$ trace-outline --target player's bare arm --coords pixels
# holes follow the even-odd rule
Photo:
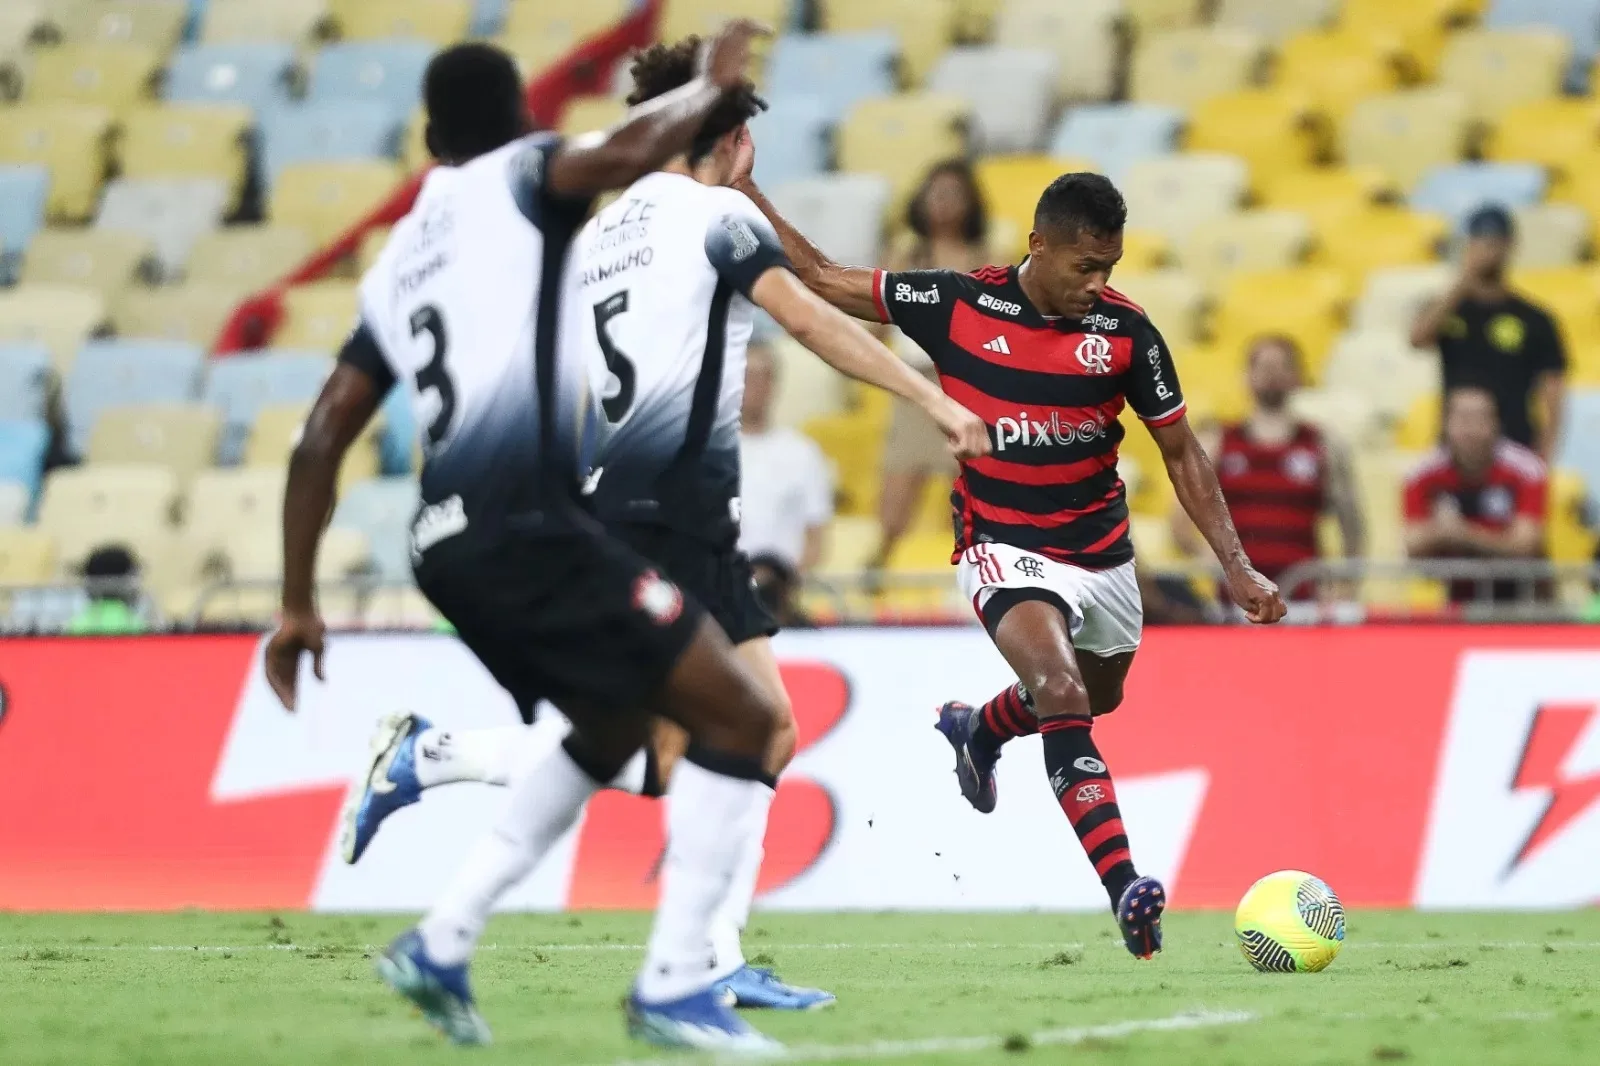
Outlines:
[[[865,328],[825,302],[800,281],[788,268],[774,267],[765,271],[752,288],[753,301],[769,313],[789,334],[839,372],[854,379],[889,391],[924,409],[945,434],[955,458],[967,461],[990,453],[988,428],[980,418],[952,400],[872,336]]]
[[[295,711],[297,671],[301,653],[311,653],[315,676],[321,680],[325,629],[316,609],[313,586],[316,554],[333,506],[337,475],[348,448],[373,417],[383,398],[370,376],[353,366],[340,362],[324,385],[289,461],[282,525],[284,552],[281,625],[269,641],[265,655],[266,678],[285,709]]]
[[[578,199],[628,185],[686,150],[726,91],[745,83],[753,40],[771,33],[763,24],[743,18],[730,21],[703,52],[700,76],[688,84],[633,109],[622,123],[610,130],[574,138],[559,149],[550,162],[545,184],[554,195]]]
[[[1165,465],[1181,506],[1203,536],[1222,566],[1231,596],[1251,622],[1269,625],[1280,620],[1287,612],[1277,586],[1254,569],[1241,544],[1209,458],[1191,428],[1186,415],[1167,425],[1148,427],[1162,453]]]

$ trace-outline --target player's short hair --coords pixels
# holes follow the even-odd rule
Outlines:
[[[685,85],[695,78],[702,41],[700,37],[691,35],[673,44],[658,43],[638,54],[632,64],[630,71],[634,87],[626,102],[631,106],[639,105]],[[710,154],[718,140],[730,133],[767,108],[767,102],[755,92],[754,85],[747,80],[737,88],[727,93],[711,112],[689,148],[690,164],[698,162]]]
[[[1083,230],[1097,237],[1107,238],[1121,232],[1126,224],[1127,208],[1123,197],[1110,180],[1102,175],[1086,172],[1062,174],[1049,185],[1039,199],[1035,212],[1034,227],[1037,232],[1072,237]]]
[[[512,58],[502,50],[484,43],[463,43],[440,51],[429,63],[424,78],[423,94],[428,118],[428,146],[439,159],[467,160],[500,148],[526,133],[528,125],[523,83]]]
[[[1249,343],[1246,350],[1248,364],[1253,365],[1259,352],[1265,348],[1274,347],[1286,352],[1295,371],[1303,376],[1304,372],[1304,356],[1300,345],[1291,335],[1280,333],[1266,333],[1255,336]]]

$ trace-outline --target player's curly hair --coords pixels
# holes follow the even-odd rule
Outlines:
[[[692,35],[672,44],[659,43],[638,54],[630,67],[634,88],[626,102],[631,106],[637,106],[689,83],[696,75],[702,39]],[[690,164],[697,163],[710,154],[719,139],[736,129],[767,108],[767,102],[757,94],[752,83],[746,81],[737,88],[725,94],[723,100],[713,109],[690,147]]]
[[[1110,180],[1103,175],[1086,172],[1062,174],[1047,187],[1037,204],[1034,225],[1036,231],[1071,236],[1085,230],[1097,237],[1106,238],[1122,231],[1126,224],[1127,208],[1123,197]]]

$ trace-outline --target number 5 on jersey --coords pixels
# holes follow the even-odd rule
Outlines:
[[[607,367],[611,374],[602,397],[602,407],[609,422],[616,423],[622,420],[632,405],[636,390],[636,371],[632,362],[615,344],[608,331],[608,325],[612,319],[628,310],[628,290],[623,290],[598,303],[593,307],[596,334]]]

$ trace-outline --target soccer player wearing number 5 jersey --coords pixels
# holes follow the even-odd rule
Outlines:
[[[1142,632],[1142,606],[1135,577],[1125,492],[1116,470],[1122,408],[1131,405],[1158,443],[1178,498],[1221,561],[1231,596],[1254,623],[1276,623],[1285,612],[1276,586],[1253,569],[1239,541],[1212,468],[1190,428],[1176,368],[1165,342],[1141,309],[1107,285],[1121,254],[1127,207],[1109,179],[1088,173],[1065,174],[1046,188],[1037,206],[1028,257],[1018,266],[988,266],[969,275],[945,270],[893,272],[836,265],[779,215],[748,178],[755,148],[747,144],[736,188],[747,193],[773,223],[802,280],[825,299],[858,318],[895,324],[931,355],[945,392],[979,414],[993,428],[994,453],[964,462],[952,495],[957,581],[1020,681],[978,710],[954,701],[941,708],[938,726],[955,750],[958,780],[966,800],[985,814],[996,805],[994,766],[1006,740],[1035,732],[1043,734],[1046,773],[1060,805],[1105,887],[1130,953],[1147,958],[1160,949],[1165,890],[1157,879],[1137,874],[1108,767],[1091,734],[1094,717],[1116,709]]]

